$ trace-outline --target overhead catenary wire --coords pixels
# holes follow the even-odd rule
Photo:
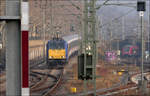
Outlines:
[[[96,9],[99,9],[109,1],[111,0],[106,0],[106,2],[105,0],[103,4],[98,6]]]
[[[100,26],[99,27],[101,28],[107,25],[111,24],[111,22],[119,19],[129,14],[135,10],[136,9],[132,9],[130,10],[124,14],[111,20],[111,21]]]

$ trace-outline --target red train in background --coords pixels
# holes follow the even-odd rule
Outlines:
[[[125,57],[135,57],[139,56],[139,47],[135,45],[127,45],[123,47],[122,50],[122,56]]]

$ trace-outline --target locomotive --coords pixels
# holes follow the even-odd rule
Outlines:
[[[122,56],[125,57],[135,57],[139,56],[139,50],[138,46],[132,45],[127,45],[123,47],[122,50]]]
[[[74,35],[65,36],[61,38],[60,37],[58,38],[53,38],[53,39],[48,41],[46,47],[46,57],[48,66],[50,67],[59,65],[62,66],[67,62],[68,62],[70,56],[71,56],[76,52],[79,50],[79,44],[80,36],[79,38],[78,34],[74,34]]]

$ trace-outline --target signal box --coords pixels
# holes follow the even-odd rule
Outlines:
[[[93,76],[92,71],[93,73],[92,62],[92,55],[90,55],[86,54],[86,66],[84,66],[84,54],[82,54],[78,56],[78,79],[83,80],[87,79],[86,80],[92,79],[92,74]],[[84,70],[85,68],[86,72],[84,74]]]

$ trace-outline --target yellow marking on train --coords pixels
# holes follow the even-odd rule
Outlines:
[[[65,52],[66,54],[65,49],[55,50],[49,49],[49,58],[52,59],[65,59],[66,58],[65,54]]]

